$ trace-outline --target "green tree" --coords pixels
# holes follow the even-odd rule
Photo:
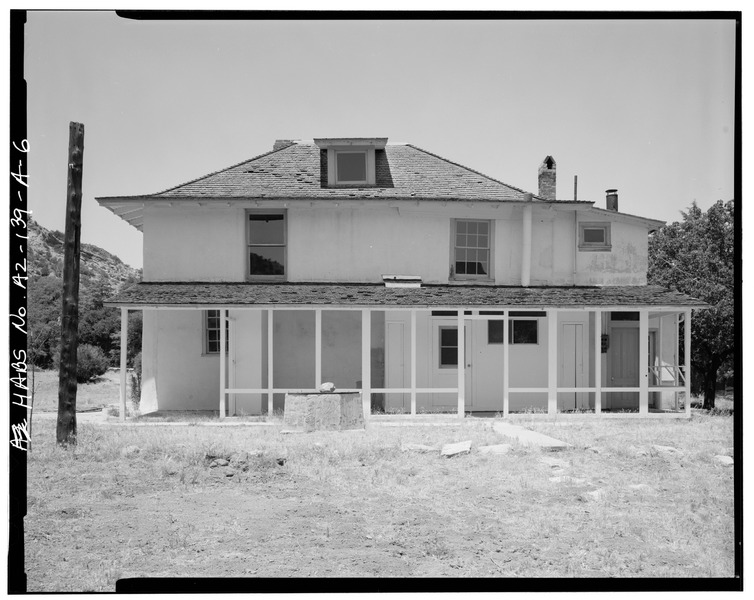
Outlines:
[[[729,365],[734,352],[734,206],[732,200],[727,202],[718,201],[705,213],[694,202],[681,221],[665,226],[650,237],[648,279],[650,283],[671,287],[708,303],[711,308],[694,311],[691,324],[692,344],[691,366],[702,383],[705,410],[715,407],[716,383],[722,366]]]
[[[27,305],[29,324],[27,343],[30,362],[41,368],[50,368],[53,363],[53,356],[60,341],[61,332],[60,315],[62,300],[62,279],[52,275],[33,278],[29,283]]]

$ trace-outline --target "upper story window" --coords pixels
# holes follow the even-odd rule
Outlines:
[[[595,223],[579,222],[579,244],[578,246],[580,251],[611,251],[611,246],[610,234],[611,232],[611,224],[602,222]]]
[[[491,253],[492,223],[488,221],[458,219],[453,221],[453,255],[452,274],[455,279],[491,279]]]
[[[286,215],[285,211],[247,212],[247,252],[248,256],[247,271],[247,279],[284,279],[286,274],[286,254],[287,238]]]
[[[320,149],[327,151],[327,186],[376,186],[375,150],[384,150],[388,138],[319,138],[313,140]]]
[[[339,150],[335,151],[336,163],[336,183],[349,184],[367,183],[367,157],[368,153],[365,151],[343,151]]]

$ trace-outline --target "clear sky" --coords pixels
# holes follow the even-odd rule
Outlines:
[[[606,188],[619,189],[620,211],[674,222],[693,200],[705,209],[718,199],[733,199],[734,65],[735,30],[733,21],[655,20],[386,21],[131,21],[109,12],[29,12],[26,33],[25,74],[28,86],[29,204],[35,219],[45,227],[64,230],[69,121],[85,123],[82,240],[108,249],[136,268],[142,266],[142,234],[96,203],[94,197],[157,192],[270,150],[276,138],[378,136],[413,144],[518,187],[536,192],[538,166],[548,154],[557,161],[558,199],[573,199],[573,176],[578,175],[578,197],[604,208]]]

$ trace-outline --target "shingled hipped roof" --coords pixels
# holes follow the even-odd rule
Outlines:
[[[275,198],[298,199],[350,199],[357,198],[418,199],[474,201],[523,201],[524,191],[411,145],[405,144],[387,145],[384,150],[375,150],[376,186],[327,186],[327,153],[312,142],[298,142],[230,167],[158,193],[132,198],[160,200],[188,198]],[[113,197],[98,200],[117,199]]]
[[[267,306],[294,307],[317,306],[402,307],[515,307],[547,308],[626,307],[670,307],[705,308],[707,304],[683,294],[657,286],[569,287],[460,286],[452,285],[426,285],[419,288],[388,288],[380,284],[282,283],[171,283],[143,282],[134,285],[107,301],[106,305],[136,308],[152,306],[202,306]]]

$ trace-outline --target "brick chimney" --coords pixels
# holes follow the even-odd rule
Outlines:
[[[618,212],[618,196],[617,189],[607,189],[606,192],[606,206],[607,210]]]
[[[278,139],[280,140],[276,140],[273,147],[273,151],[276,151],[294,144],[294,140],[288,140]]]
[[[538,174],[538,181],[539,197],[548,200],[556,200],[556,163],[552,156],[547,156],[539,167]]]

